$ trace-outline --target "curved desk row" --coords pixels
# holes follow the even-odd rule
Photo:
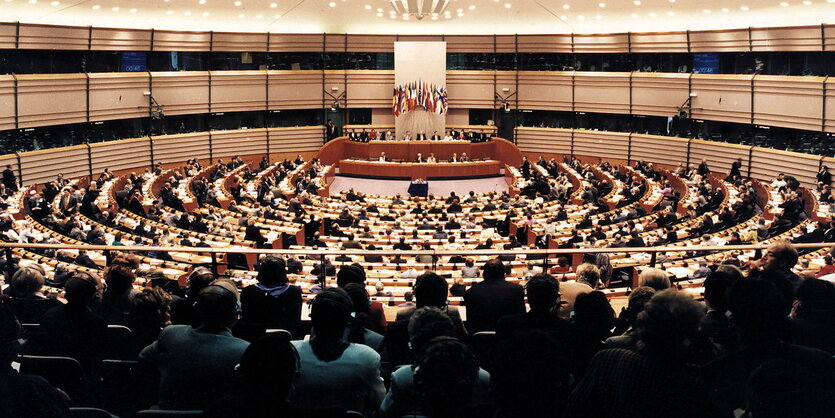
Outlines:
[[[438,179],[474,178],[494,176],[500,175],[501,163],[495,160],[480,161],[457,163],[442,162],[436,163],[407,163],[345,160],[339,160],[339,174],[352,176],[387,179],[425,179],[429,180]]]

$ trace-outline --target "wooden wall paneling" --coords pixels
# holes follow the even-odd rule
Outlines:
[[[283,34],[271,33],[269,37],[269,52],[322,52],[324,34]]]
[[[152,86],[152,92],[155,99],[162,106],[166,115],[192,114],[209,112],[209,72],[193,72],[151,72]]]
[[[555,34],[551,35],[518,35],[518,48],[520,53],[572,53],[572,39],[571,34]]]
[[[253,155],[266,154],[267,150],[267,129],[263,128],[259,129],[251,129],[212,131],[212,155],[215,160],[219,159],[228,160],[231,156]]]
[[[693,31],[689,32],[691,52],[745,52],[750,50],[748,28],[744,29],[718,30]]]
[[[195,52],[205,51],[209,51],[211,47],[211,32],[191,32],[163,30],[155,30],[153,40],[153,51],[160,51]]]
[[[450,108],[480,108],[492,109],[494,106],[494,73],[491,71],[447,71],[447,86]]]
[[[629,154],[629,133],[580,130],[574,130],[573,154],[578,155],[603,158],[626,160]]]
[[[24,184],[42,183],[54,180],[59,173],[63,173],[65,178],[77,178],[89,175],[89,158],[87,144],[74,146],[20,153]]]
[[[444,40],[447,44],[447,53],[493,53],[494,49],[494,39],[493,35],[444,35]]]
[[[87,50],[89,46],[90,29],[87,27],[61,26],[34,24],[27,24],[21,23],[18,49],[61,50]]]
[[[673,166],[680,164],[678,163],[686,164],[687,158],[687,144],[690,139],[661,136],[637,134],[633,134],[631,140],[630,159],[633,161],[640,161],[640,160]]]
[[[166,164],[175,163],[180,163],[192,158],[196,158],[202,160],[206,160],[210,158],[210,141],[208,132],[193,132],[195,133],[165,135],[152,137],[155,162]]]
[[[223,32],[214,32],[212,35],[212,51],[248,52],[266,52],[268,47],[267,33],[245,33]]]
[[[632,114],[667,117],[677,115],[679,106],[685,103],[689,95],[689,74],[669,73],[655,73],[633,72],[631,84],[632,92]]]
[[[251,70],[253,71],[211,71],[211,112],[219,112],[260,111],[266,110],[266,71]]]
[[[519,95],[513,93],[518,93],[517,71],[496,71],[494,91],[504,97],[509,97],[508,102],[512,108],[516,108],[516,105],[519,99]],[[497,98],[496,98],[491,106],[492,108],[496,108],[501,104],[496,102]]]
[[[291,152],[292,153],[314,152],[319,150],[323,146],[324,131],[324,127],[318,126],[309,126],[305,127],[269,128],[270,151],[271,155]]]
[[[267,71],[269,79],[269,101],[268,106],[270,110],[299,109],[322,109],[322,71]]]
[[[835,51],[835,24],[826,24],[822,25],[823,33],[823,44],[825,48],[825,51]]]
[[[693,118],[751,124],[751,80],[754,75],[694,74],[691,77],[691,93],[697,93],[697,97],[692,97],[691,105]]]
[[[516,35],[495,35],[495,53],[516,53],[516,45],[517,39]]]
[[[727,174],[730,170],[730,166],[737,158],[741,158],[743,162],[743,175],[748,166],[749,152],[752,147],[741,145],[694,139],[690,143],[690,162],[695,168],[704,158],[707,162],[711,172],[715,172]]]
[[[85,74],[27,74],[16,76],[18,80],[18,96],[19,128],[87,122],[87,79]]]
[[[0,75],[0,130],[15,129],[16,110],[15,99],[15,83],[14,76],[10,75]]]
[[[346,52],[346,34],[333,34],[329,33],[325,35],[325,52]]]
[[[394,72],[389,70],[346,70],[348,80],[346,88],[347,96],[347,108],[382,108],[391,109],[392,103],[392,94],[394,86]]]
[[[820,130],[822,125],[823,91],[825,77],[804,77],[768,76],[756,75],[754,79],[754,123],[757,124],[807,130]]]
[[[646,32],[630,33],[630,49],[632,53],[688,53],[687,33],[683,31],[676,31],[674,32]]]
[[[128,72],[126,73],[88,73],[89,79],[90,121],[99,121],[117,119],[123,119],[147,117],[149,113],[149,100],[143,93],[148,90],[149,80],[149,74],[144,72]]]
[[[629,113],[630,94],[629,89],[629,73],[621,72],[574,72],[574,98],[575,110],[581,112],[622,113]]]
[[[548,128],[516,127],[514,137],[517,145],[522,152],[527,153],[534,153],[551,154],[555,153],[564,154],[571,154],[572,129]]]
[[[562,111],[572,111],[572,78],[573,72],[521,71],[519,75],[519,109],[526,109]]]
[[[822,51],[822,45],[821,28],[819,24],[812,26],[783,27],[775,28],[751,28],[751,43],[753,51]]]
[[[778,150],[758,147],[754,147],[752,151],[751,175],[753,177],[769,181],[777,176],[778,172],[793,176],[798,179],[803,186],[810,187],[814,187],[816,183],[816,175],[819,167],[819,163],[822,157],[814,155]]]
[[[824,107],[825,105],[825,119],[823,125],[823,130],[830,133],[835,133],[835,77],[828,77],[824,83],[826,89]]]
[[[616,33],[612,34],[574,34],[573,43],[575,53],[627,53],[629,48],[629,38],[627,33]]]
[[[394,49],[394,43],[396,39],[396,35],[370,35],[348,34],[348,52],[361,52],[384,53],[393,53]]]
[[[147,51],[151,50],[151,30],[147,29],[129,29],[101,28],[93,27],[90,43],[91,50],[100,51]]]
[[[17,23],[7,22],[0,22],[0,49],[16,49],[17,33]]]
[[[93,173],[94,179],[107,168],[112,172],[132,169],[140,173],[143,167],[147,168],[152,165],[150,149],[150,139],[146,137],[144,138],[138,138],[92,144],[90,145],[91,151]],[[183,149],[184,156],[187,152]]]

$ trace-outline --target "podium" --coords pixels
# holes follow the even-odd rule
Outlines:
[[[417,196],[418,197],[428,197],[428,182],[420,182],[412,181],[409,186],[408,193],[413,197]]]

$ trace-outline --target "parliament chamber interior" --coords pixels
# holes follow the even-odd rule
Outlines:
[[[830,170],[835,161],[835,0],[545,2],[529,0],[262,0],[6,1],[0,4],[0,281],[0,417],[123,417],[833,417],[835,409],[835,203]]]

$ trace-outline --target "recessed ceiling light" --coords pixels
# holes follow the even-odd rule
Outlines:
[[[115,12],[117,12],[121,9],[118,7],[113,7],[111,10]]]
[[[460,8],[455,12],[460,13],[464,12],[462,11],[464,10]]]
[[[9,3],[13,1],[14,0],[3,0],[8,3]]]
[[[835,3],[835,0],[827,0],[828,3]]]
[[[705,9],[702,11],[706,14],[710,14],[711,12],[711,10],[709,9]]]
[[[782,2],[781,1],[780,6],[784,7],[788,7],[789,5],[789,3],[787,2]]]
[[[57,6],[61,3],[58,1],[52,1],[50,4],[53,6]]]
[[[475,10],[476,8],[476,6],[475,5],[471,5],[467,8],[470,10]]]
[[[336,7],[336,3],[335,2],[331,2],[327,5],[329,5],[329,7]]]
[[[729,9],[727,8],[723,8],[720,10],[724,13],[728,13],[729,11]]]
[[[206,0],[199,0],[199,2],[198,3],[202,5],[205,4],[206,4]]]
[[[641,5],[641,1],[639,0],[635,0],[634,2],[633,0],[633,4],[637,6]]]
[[[811,5],[812,3],[812,1],[806,0],[804,0],[803,3],[805,5]]]
[[[139,10],[136,8],[132,8],[128,11],[130,11],[130,13],[135,13]]]
[[[670,3],[674,3],[677,1],[675,0],[669,0]]]
[[[29,0],[28,3],[31,4],[36,4],[37,2],[37,0]]]
[[[190,11],[185,11],[184,14],[185,16],[189,16],[193,13]]]
[[[568,10],[570,9],[570,5],[568,4],[564,4],[563,7],[563,9]]]
[[[600,8],[604,8],[606,7],[606,3],[599,3],[598,5]]]
[[[94,10],[98,10],[102,7],[99,5],[93,5],[92,8]]]
[[[364,8],[367,10],[371,10],[372,8],[372,6],[367,4],[366,6],[365,4]]]
[[[513,6],[509,3],[505,3],[504,6],[506,8],[510,8]]]
[[[740,9],[742,11],[749,11],[749,7],[747,6],[741,6]]]

